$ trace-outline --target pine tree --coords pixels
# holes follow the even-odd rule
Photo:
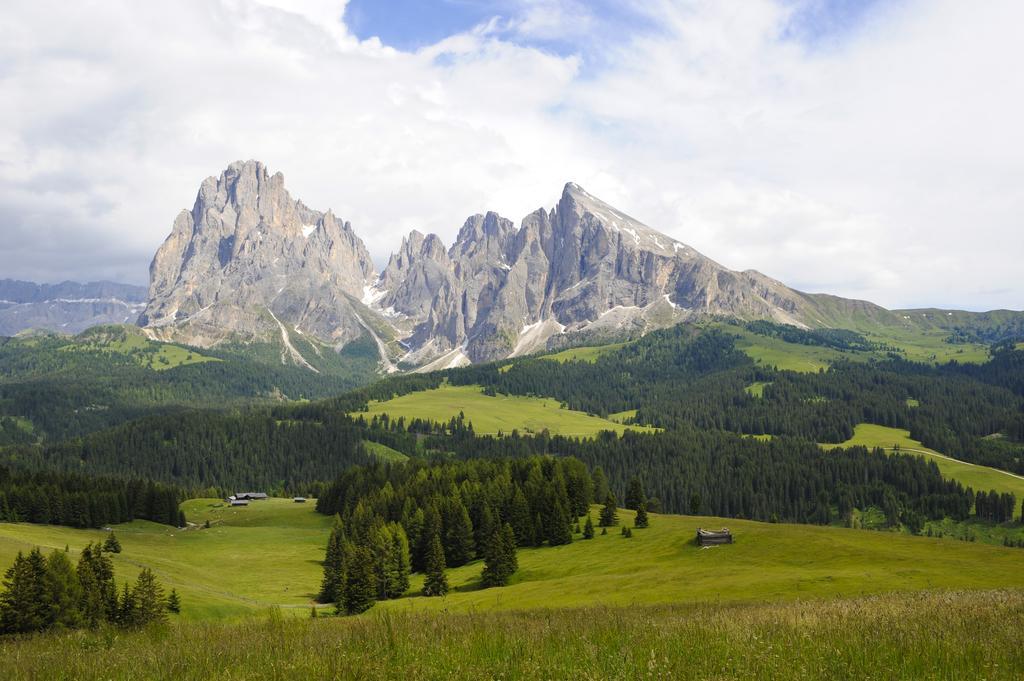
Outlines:
[[[119,553],[123,550],[113,531],[110,531],[102,547],[103,551],[110,553]]]
[[[626,494],[624,501],[624,507],[628,509],[637,510],[641,504],[646,502],[646,496],[641,482],[638,477],[633,476],[629,481]]]
[[[583,539],[592,539],[595,535],[594,524],[593,526],[592,520],[589,514],[588,514],[583,530]]]
[[[444,571],[445,565],[444,553],[439,537],[435,534],[430,541],[425,563],[425,579],[423,591],[423,596],[444,596],[448,591],[448,582]]]
[[[49,600],[53,609],[52,624],[56,627],[70,629],[79,627],[82,623],[82,615],[80,610],[81,588],[74,568],[66,553],[54,550],[47,559],[46,573],[46,582],[49,595]]]
[[[641,503],[637,508],[635,517],[634,526],[637,528],[647,528],[649,525],[649,521],[647,511],[647,507],[645,503]]]
[[[0,597],[0,633],[24,633],[42,631],[50,626],[53,619],[46,586],[46,571],[45,562],[38,548],[31,551],[27,557],[19,552],[13,565],[7,571],[3,580],[4,590]]]
[[[610,491],[606,496],[604,505],[600,513],[599,520],[599,526],[604,527],[610,527],[618,524],[618,520],[616,500],[613,494]]]
[[[517,485],[513,494],[508,513],[508,521],[514,531],[519,546],[528,546],[533,544],[533,533],[529,505],[521,487]]]
[[[155,623],[160,623],[166,620],[165,608],[166,604],[162,586],[157,581],[151,570],[145,568],[140,573],[132,590],[135,603],[135,615],[133,623],[137,626],[144,626]]]
[[[549,512],[548,520],[546,528],[546,536],[548,541],[551,546],[555,546],[567,544],[572,542],[572,536],[566,510],[559,498],[557,496]]]
[[[447,565],[451,567],[457,567],[465,564],[473,557],[474,547],[473,526],[467,510],[461,502],[456,501],[451,516],[451,521],[446,533],[444,546]]]
[[[517,571],[519,566],[517,552],[518,549],[514,531],[510,525],[506,523],[502,529],[502,539],[505,552],[510,569],[510,575]]]
[[[170,612],[176,614],[180,613],[181,607],[180,599],[175,589],[172,588],[167,600],[166,609]],[[315,611],[315,605],[314,607],[314,613]]]
[[[375,573],[373,556],[369,548],[362,546],[357,546],[354,550],[351,561],[348,567],[342,598],[345,613],[353,615],[362,613],[372,607],[376,599],[377,591],[377,578]]]
[[[602,468],[599,466],[594,469],[592,474],[593,484],[593,498],[596,500],[601,500],[606,498],[610,492],[610,490],[607,478]]]
[[[345,578],[345,563],[346,553],[345,540],[342,527],[337,523],[330,534],[323,564],[323,575],[320,592],[316,600],[322,603],[336,602],[339,598],[340,591]]]
[[[115,620],[118,602],[116,588],[114,583],[113,566],[109,558],[102,554],[101,547],[99,543],[87,545],[82,551],[76,570],[81,588],[81,612],[87,626],[94,627],[105,621]]]
[[[130,627],[135,626],[138,621],[138,609],[134,594],[129,585],[125,582],[122,593],[118,601],[117,607],[113,618],[115,623],[123,627]]]
[[[394,569],[392,573],[392,581],[388,584],[389,597],[394,598],[400,597],[408,591],[410,584],[409,576],[411,569],[409,542],[402,525],[395,523],[392,530],[392,545],[391,558],[394,563]]]

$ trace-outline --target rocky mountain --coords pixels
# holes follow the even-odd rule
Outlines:
[[[279,343],[283,360],[310,366],[292,341],[293,334],[300,334],[336,349],[368,333],[383,344],[378,334],[389,328],[359,302],[368,283],[377,279],[369,254],[349,223],[328,212],[312,210],[288,194],[281,172],[271,176],[263,164],[253,160],[231,164],[219,177],[209,177],[202,183],[191,211],[183,210],[175,220],[171,233],[152,260],[148,303],[140,321],[153,338],[177,340],[201,347],[215,345],[226,340],[247,342],[260,341]]]
[[[581,342],[595,342],[636,335],[698,316],[719,315],[747,319],[763,318],[803,326],[828,326],[852,311],[863,316],[894,316],[870,303],[800,293],[758,272],[729,270],[690,247],[635,220],[570,182],[555,207],[532,212],[518,225],[492,212],[468,218],[449,249],[437,235],[410,232],[378,277],[365,247],[350,225],[331,214],[310,209],[287,193],[281,173],[271,175],[259,161],[232,163],[220,176],[205,179],[191,211],[182,211],[152,262],[148,304],[139,321],[152,337],[208,347],[225,341],[272,342],[281,347],[281,360],[311,367],[293,341],[297,337],[339,350],[356,340],[373,341],[383,369],[410,368],[433,369],[524,354]]]
[[[134,323],[145,306],[146,291],[144,287],[108,282],[79,283],[68,281],[57,284],[42,284],[6,279],[0,281],[0,336],[12,336],[29,329],[46,330],[62,333],[75,334],[95,325]]]
[[[492,213],[470,217],[447,253],[436,236],[409,235],[376,284],[370,305],[411,325],[405,362],[438,368],[519,355],[590,339],[596,341],[638,334],[697,316],[718,315],[747,319],[763,318],[803,326],[828,326],[817,297],[800,293],[758,272],[729,270],[690,247],[637,221],[570,182],[554,209],[539,209],[525,218],[517,230],[510,221]],[[855,305],[865,305],[889,314],[868,302],[846,301]]]

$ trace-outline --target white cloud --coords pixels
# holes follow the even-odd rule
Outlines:
[[[380,261],[413,226],[452,238],[466,215],[493,208],[514,219],[555,200],[563,182],[571,180],[732,268],[756,268],[798,287],[872,299],[890,306],[941,304],[974,307],[1022,307],[1024,288],[1018,262],[1024,254],[1024,132],[1024,87],[1014,71],[1024,55],[1015,30],[1024,18],[1024,7],[1009,0],[973,4],[917,0],[875,8],[850,32],[809,46],[784,37],[795,6],[788,1],[638,3],[657,30],[616,35],[603,30],[573,57],[516,43],[572,36],[583,45],[596,20],[583,2],[526,0],[521,13],[409,54],[354,37],[340,21],[345,2],[265,0],[181,0],[171,3],[108,2],[88,5],[27,0],[0,8],[0,178],[1,275],[41,279],[111,277],[139,281],[178,209],[190,207],[200,180],[239,158],[258,158],[285,174],[292,195],[348,218]]]

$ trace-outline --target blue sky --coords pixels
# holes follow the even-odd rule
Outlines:
[[[593,23],[584,34],[568,30],[559,35],[502,35],[518,43],[544,48],[558,54],[600,52],[600,40],[625,38],[641,32],[657,32],[658,24],[642,11],[643,3],[606,0],[349,0],[344,16],[345,25],[360,39],[379,38],[385,44],[404,51],[413,51],[498,18],[506,22],[523,21],[532,10],[559,7],[564,13],[585,12]],[[784,33],[786,37],[813,46],[836,41],[858,26],[878,0],[792,0],[793,16]]]

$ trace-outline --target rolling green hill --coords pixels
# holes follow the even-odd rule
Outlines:
[[[731,519],[651,514],[651,527],[624,539],[617,528],[588,542],[579,538],[567,546],[519,550],[520,568],[507,588],[479,589],[480,561],[448,571],[452,592],[444,598],[427,599],[417,595],[423,577],[414,574],[410,597],[377,603],[372,613],[388,609],[470,611],[611,605],[790,601],[904,591],[1024,587],[1021,549],[865,530],[764,523]],[[124,551],[112,557],[119,580],[132,579],[141,568],[149,567],[166,586],[180,592],[186,619],[225,619],[280,606],[285,614],[306,617],[322,576],[320,565],[332,518],[315,513],[312,501],[299,505],[288,499],[273,499],[233,509],[214,499],[194,499],[182,505],[193,527],[185,531],[140,521],[114,527]],[[104,539],[106,532],[21,524],[0,524],[0,567],[10,565],[16,553],[38,545],[48,550],[68,546],[73,558],[87,542]],[[692,541],[696,528],[728,526],[737,537],[734,545],[699,550]],[[631,525],[632,512],[620,510],[621,521]]]
[[[446,421],[462,412],[477,434],[511,433],[514,429],[524,433],[538,433],[546,429],[553,434],[585,437],[606,430],[622,433],[627,427],[615,421],[564,408],[555,398],[498,395],[490,396],[483,393],[479,385],[443,385],[439,388],[414,392],[384,401],[370,401],[366,412],[353,413],[369,419],[376,415],[387,414],[392,418],[404,417],[407,421],[416,418],[440,422]],[[628,429],[651,432],[651,427],[629,425]]]

